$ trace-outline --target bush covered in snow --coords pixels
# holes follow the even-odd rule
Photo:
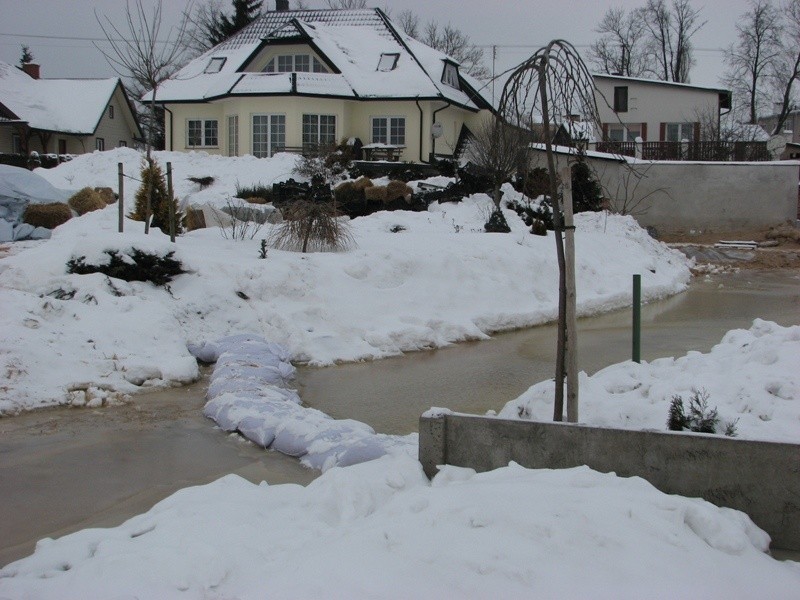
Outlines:
[[[101,273],[111,277],[127,281],[148,281],[158,286],[163,286],[170,282],[174,276],[185,273],[181,262],[173,257],[175,251],[162,255],[133,248],[125,254],[117,250],[106,250],[105,254],[109,257],[107,261],[99,264],[86,264],[86,256],[74,257],[67,262],[68,273],[75,274],[81,274]]]
[[[85,187],[73,195],[68,202],[69,206],[79,214],[77,215],[83,215],[89,212],[102,209],[106,207],[106,203],[98,192],[89,187]]]
[[[23,222],[38,227],[43,227],[49,229],[53,229],[69,220],[72,216],[72,212],[69,206],[64,203],[48,203],[44,204],[28,204],[23,215]]]

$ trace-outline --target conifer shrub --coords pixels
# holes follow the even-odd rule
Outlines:
[[[147,196],[148,190],[152,189],[150,212],[152,218],[150,226],[160,228],[165,234],[169,234],[169,215],[170,205],[165,176],[160,166],[155,160],[151,160],[150,164],[143,160],[140,179],[142,183],[136,193],[134,210],[128,217],[134,220],[144,221],[146,217]],[[182,216],[176,210],[175,227],[178,234],[182,233]]]
[[[716,408],[711,408],[708,403],[710,396],[705,389],[693,390],[691,397],[690,395],[688,409],[684,404],[682,396],[674,395],[671,400],[669,408],[667,425],[669,430],[676,431],[689,431],[703,433],[720,433],[732,437],[736,435],[736,422],[730,422],[720,423],[720,419]]]
[[[69,207],[76,211],[81,216],[89,212],[102,209],[106,207],[106,203],[98,192],[91,188],[85,187],[73,195],[68,201]]]
[[[71,258],[67,263],[67,272],[71,274],[82,274],[101,273],[111,277],[128,281],[148,281],[157,286],[163,286],[169,283],[173,277],[186,272],[183,268],[181,262],[173,257],[174,250],[162,255],[133,248],[123,254],[118,250],[105,250],[104,253],[109,257],[107,262],[99,264],[87,264],[85,256]]]
[[[23,215],[23,222],[38,227],[43,227],[49,229],[53,229],[69,220],[72,216],[72,212],[69,206],[64,203],[50,203],[46,204],[29,204],[26,209]]]
[[[595,179],[591,169],[585,160],[585,153],[578,152],[578,161],[572,168],[572,187],[573,209],[575,213],[588,211],[595,212],[600,211],[602,207],[603,197],[602,189],[598,181]]]
[[[319,251],[334,251],[345,250],[355,245],[347,219],[339,218],[334,202],[299,200],[287,207],[284,213],[284,221],[274,228],[267,239],[268,245],[277,249],[302,252]]]
[[[508,233],[511,231],[506,219],[501,210],[495,209],[491,214],[489,219],[484,227],[486,232],[493,233]]]

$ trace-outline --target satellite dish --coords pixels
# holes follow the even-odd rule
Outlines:
[[[432,124],[431,132],[432,138],[438,138],[442,137],[443,133],[443,127],[441,123],[437,122]]]

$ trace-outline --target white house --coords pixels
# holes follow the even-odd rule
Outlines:
[[[77,154],[123,146],[130,146],[143,137],[124,88],[118,78],[102,79],[40,79],[39,65],[27,64],[21,69],[0,61],[0,153],[26,154],[32,151],[43,153]]]
[[[491,112],[490,105],[479,91],[480,84],[460,71],[459,64],[451,58],[407,36],[379,9],[351,10],[282,10],[266,13],[238,33],[188,64],[172,79],[157,90],[156,102],[165,106],[166,149],[180,151],[198,149],[231,156],[250,154],[263,158],[278,152],[357,138],[368,148],[377,147],[404,161],[428,161],[431,155],[452,155],[469,127]]]
[[[602,139],[615,142],[631,142],[640,137],[645,141],[700,141],[704,134],[703,127],[713,124],[718,132],[720,115],[731,108],[731,92],[727,90],[654,80],[603,74],[593,74],[596,90],[596,100],[602,125]]]

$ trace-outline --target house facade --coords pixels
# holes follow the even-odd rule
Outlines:
[[[0,153],[27,154],[34,151],[46,154],[78,154],[124,146],[132,146],[143,137],[124,88],[118,78],[90,80],[60,79],[40,79],[38,65],[28,64],[23,70],[6,63],[0,63]]]
[[[727,90],[653,80],[602,74],[594,74],[596,100],[602,127],[601,139],[612,142],[633,142],[640,136],[644,142],[663,142],[700,141],[712,131],[719,131],[719,116],[731,108],[731,93]]]
[[[489,104],[478,91],[480,84],[461,73],[457,62],[403,34],[380,9],[308,10],[268,12],[235,35],[187,65],[156,92],[156,102],[165,106],[166,149],[181,151],[199,150],[230,156],[249,154],[264,158],[281,151],[297,151],[358,139],[366,150],[390,150],[395,160],[427,162],[433,156],[452,156],[466,131],[492,112]],[[152,100],[152,92],[142,99]]]
[[[782,128],[783,131],[792,131],[791,135],[790,142],[796,144],[800,144],[800,110],[797,110],[789,112]],[[772,133],[776,126],[779,118],[778,114],[760,118],[759,117],[758,122],[767,132]]]

